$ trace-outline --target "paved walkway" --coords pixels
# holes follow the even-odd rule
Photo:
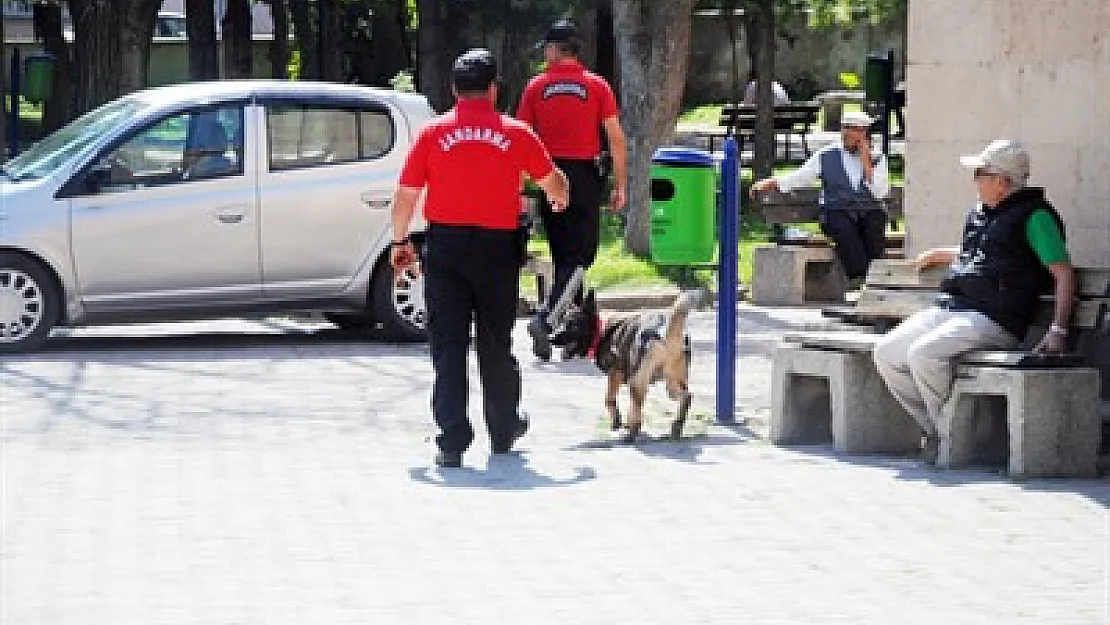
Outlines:
[[[632,447],[609,445],[599,424],[603,380],[586,362],[538,364],[526,352],[522,325],[517,326],[527,405],[535,424],[518,454],[490,458],[484,434],[456,472],[431,470],[427,401],[430,375],[426,347],[370,344],[342,339],[306,324],[229,322],[169,327],[171,333],[204,330],[189,337],[131,338],[150,327],[83,330],[34,356],[0,358],[1,487],[0,621],[3,625],[134,624],[474,624],[505,623],[616,624],[1109,624],[1110,480],[1011,483],[988,471],[929,472],[906,458],[838,457],[826,447],[779,449],[760,440],[769,407],[769,350],[783,329],[821,324],[817,312],[743,308],[737,427],[712,426],[714,315],[704,311],[693,316],[695,421],[683,442],[650,442]],[[650,401],[651,427],[662,432],[669,406],[658,392]]]

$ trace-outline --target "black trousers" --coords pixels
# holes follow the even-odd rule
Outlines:
[[[427,299],[429,339],[434,373],[432,408],[435,422],[441,431],[436,440],[440,449],[453,452],[466,450],[473,440],[474,431],[467,415],[468,391],[467,361],[472,321],[476,329],[476,348],[483,395],[483,412],[491,443],[495,446],[508,445],[517,422],[521,390],[520,371],[511,350],[511,334],[516,315],[523,246],[519,231],[499,231],[466,226],[448,226],[432,224],[428,230],[425,260],[425,291]]]
[[[820,211],[820,226],[825,235],[832,239],[836,245],[836,252],[847,277],[851,279],[864,278],[867,273],[870,261],[883,256],[885,244],[885,233],[887,217],[885,211],[876,209],[834,209]]]
[[[564,290],[576,267],[587,268],[593,264],[598,250],[600,231],[600,206],[602,182],[594,160],[578,160],[556,159],[555,163],[568,177],[570,185],[570,204],[563,213],[554,212],[545,197],[542,201],[540,217],[550,245],[554,275],[553,281],[544,310],[550,310]],[[581,303],[582,289],[578,290],[574,301]]]

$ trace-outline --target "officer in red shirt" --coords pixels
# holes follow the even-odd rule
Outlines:
[[[546,316],[564,290],[576,267],[588,268],[595,261],[599,240],[602,181],[598,165],[601,148],[599,128],[604,130],[612,157],[614,184],[610,200],[610,210],[618,211],[625,205],[627,172],[626,140],[619,122],[619,112],[613,92],[604,79],[584,68],[577,58],[579,43],[574,22],[564,19],[552,24],[544,38],[545,71],[531,80],[524,90],[516,117],[532,126],[570,182],[571,202],[564,212],[553,211],[548,203],[541,204],[541,219],[549,241],[554,268],[554,278],[548,301],[528,326],[536,355],[546,361],[551,355],[550,335],[552,328],[547,326]],[[582,290],[578,289],[575,300],[581,303]]]
[[[522,171],[535,180],[557,210],[568,202],[568,182],[537,137],[525,124],[495,111],[497,65],[488,50],[474,49],[457,58],[451,71],[457,106],[428,123],[418,135],[405,162],[393,201],[391,262],[395,272],[413,269],[418,257],[409,236],[410,223],[422,191],[428,227],[424,265],[430,347],[434,373],[432,409],[439,431],[435,464],[444,467],[461,467],[462,454],[475,438],[467,413],[468,388],[467,361],[472,319],[476,326],[477,352],[484,402],[484,415],[493,453],[507,453],[529,425],[519,412],[521,382],[517,363],[511,352],[511,336],[518,300],[519,272],[523,262],[525,238],[520,235],[519,222]]]

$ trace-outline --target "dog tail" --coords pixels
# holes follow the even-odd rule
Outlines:
[[[699,290],[688,290],[680,294],[673,303],[667,327],[665,340],[669,342],[675,339],[680,344],[685,334],[686,322],[689,312],[700,304],[704,298],[703,292]]]

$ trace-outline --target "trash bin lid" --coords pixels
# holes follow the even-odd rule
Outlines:
[[[693,148],[675,146],[658,148],[653,157],[653,162],[675,166],[700,167],[713,167],[715,163],[712,154],[704,150]]]

